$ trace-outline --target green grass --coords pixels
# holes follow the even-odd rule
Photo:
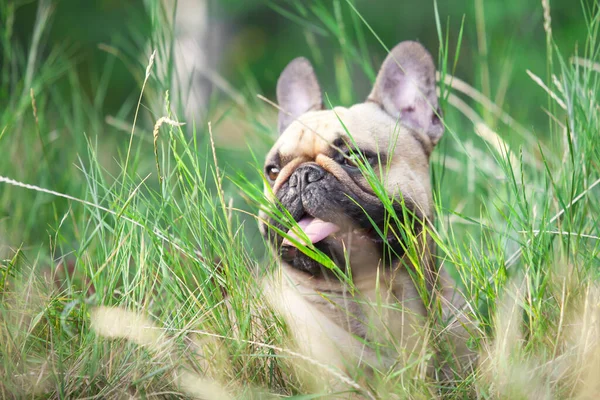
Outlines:
[[[11,25],[15,10],[11,5],[0,5],[0,91],[9,95],[0,100],[0,375],[0,398],[33,396],[62,398],[152,396],[223,398],[222,390],[234,398],[311,397],[294,371],[304,365],[351,382],[365,395],[387,397],[374,382],[369,387],[361,377],[345,377],[287,350],[286,327],[265,308],[251,315],[248,304],[257,304],[259,278],[275,267],[258,232],[255,215],[259,207],[268,207],[263,195],[262,158],[274,139],[275,111],[255,96],[259,93],[251,76],[238,92],[244,99],[244,110],[227,100],[215,98],[208,110],[212,125],[180,126],[167,122],[155,125],[163,116],[175,122],[182,113],[169,102],[178,88],[169,86],[174,69],[168,59],[173,37],[166,10],[151,4],[152,37],[123,48],[91,82],[79,82],[68,47],[41,51],[40,41],[53,19],[42,0],[28,51],[14,43]],[[438,263],[449,270],[468,300],[465,310],[478,324],[469,344],[480,353],[480,365],[450,388],[438,388],[436,383],[419,377],[417,365],[379,377],[382,386],[403,397],[427,398],[438,390],[450,398],[595,398],[600,391],[596,377],[600,371],[599,292],[600,267],[600,103],[599,10],[582,7],[581,18],[589,28],[576,49],[559,50],[554,41],[562,32],[547,30],[547,71],[531,70],[536,89],[548,96],[544,104],[513,104],[509,108],[547,109],[548,124],[514,119],[485,98],[488,87],[478,90],[451,77],[460,54],[462,27],[451,34],[443,18],[423,22],[437,26],[440,44],[438,54],[446,132],[432,158],[436,222],[434,232]],[[357,72],[372,80],[377,70],[365,42],[378,32],[350,2],[334,1],[331,7],[318,1],[273,7],[305,31],[309,46],[315,34],[327,34],[335,43],[335,90],[326,94],[331,103],[349,105],[363,97],[352,79]],[[101,110],[114,62],[127,62],[140,88],[108,120]],[[247,152],[220,146],[218,139],[234,123],[249,129]],[[148,40],[163,68],[137,57],[137,48],[143,48]],[[138,334],[118,330],[122,320],[153,328]],[[101,306],[116,307],[123,313],[104,322]],[[376,180],[371,183],[391,212],[393,207]],[[312,47],[314,61],[323,60],[318,46]],[[91,84],[93,96],[81,90]]]

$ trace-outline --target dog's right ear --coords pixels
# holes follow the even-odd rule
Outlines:
[[[367,100],[377,103],[391,116],[410,128],[423,132],[428,135],[433,145],[437,143],[443,134],[444,126],[440,119],[440,111],[438,107],[438,98],[436,93],[435,66],[432,56],[420,43],[412,41],[405,41],[394,47],[385,59],[379,72],[374,86]]]
[[[277,100],[280,108],[278,122],[278,129],[280,134],[296,119],[301,115],[309,111],[318,110],[322,109],[322,97],[320,87],[311,64],[306,58],[300,57],[291,61],[282,72],[277,83]]]

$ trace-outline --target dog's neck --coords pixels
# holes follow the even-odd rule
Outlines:
[[[387,353],[393,354],[396,346],[416,346],[426,320],[426,307],[407,269],[403,267],[392,270],[383,271],[354,279],[352,287],[333,278],[316,278],[302,271],[296,270],[283,262],[278,274],[279,284],[292,290],[282,290],[295,298],[291,306],[300,302],[304,304],[303,308],[316,315],[315,320],[328,321],[347,333],[380,346],[384,357]],[[294,313],[288,310],[286,319],[294,319]]]
[[[395,261],[393,266],[384,266],[380,259],[369,265],[359,265],[353,264],[350,268],[352,275],[348,277],[351,282],[346,282],[332,272],[321,274],[317,276],[297,269],[282,261],[278,272],[290,287],[297,289],[300,294],[305,295],[313,299],[330,295],[350,297],[358,301],[363,301],[375,296],[386,298],[386,302],[401,301],[407,297],[407,291],[411,297],[415,295],[422,298],[422,304],[429,298],[418,291],[417,287],[425,289],[428,295],[432,293],[437,274],[432,255],[433,240],[428,238],[425,250],[420,252],[422,256],[418,266],[414,265],[406,255],[400,259]]]

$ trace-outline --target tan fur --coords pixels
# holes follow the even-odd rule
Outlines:
[[[337,107],[331,110],[314,110],[320,99],[318,85],[310,63],[304,59],[296,59],[283,72],[278,85],[278,94],[285,93],[284,102],[291,102],[297,116],[280,111],[280,136],[267,156],[267,161],[280,158],[280,174],[266,191],[267,195],[275,195],[296,169],[306,163],[315,163],[334,176],[351,192],[369,204],[380,203],[364,176],[351,178],[343,167],[329,156],[333,142],[340,137],[362,149],[387,156],[385,162],[374,168],[390,197],[410,199],[424,217],[426,225],[431,226],[433,205],[430,183],[429,157],[443,130],[436,113],[437,105],[434,80],[435,67],[429,53],[416,42],[404,42],[397,46],[386,59],[368,101],[347,108]],[[358,254],[352,254],[351,269],[354,292],[336,278],[314,277],[281,262],[279,270],[264,281],[265,298],[272,308],[285,320],[298,351],[321,363],[333,366],[348,374],[358,371],[384,371],[391,367],[400,368],[432,351],[429,342],[431,318],[407,269],[411,265],[424,273],[430,294],[442,303],[444,318],[448,318],[462,304],[445,272],[438,271],[432,259],[434,243],[426,232],[417,237],[419,257],[415,266],[406,256],[395,268],[382,268],[378,253],[367,246]],[[465,343],[468,336],[462,325],[466,320],[462,317],[445,332],[451,336],[459,356],[471,354]],[[285,91],[289,86],[300,92],[298,99],[311,99],[300,105]],[[397,61],[403,62],[407,68],[398,68]],[[306,90],[302,89],[302,78],[307,81]],[[303,72],[298,79],[294,74],[299,71]],[[397,87],[407,92],[398,94]],[[398,120],[405,117],[407,123]]]
[[[382,151],[394,155],[388,164],[394,169],[385,170],[381,177],[390,195],[398,195],[400,190],[412,199],[425,210],[431,210],[431,194],[428,156],[420,143],[424,136],[399,124],[372,101],[355,105],[349,108],[337,107],[332,110],[312,111],[304,114],[289,126],[276,142],[267,158],[277,152],[294,160],[315,161],[348,184],[353,185],[339,166],[330,164],[321,154],[328,151],[330,143],[340,135],[346,137],[348,131],[359,148],[372,150],[376,152]],[[282,171],[273,188],[275,192],[278,188],[289,176]],[[297,165],[291,164],[284,168],[284,172],[291,172]]]
[[[404,365],[411,356],[420,356],[426,351],[425,308],[407,271],[403,269],[385,273],[378,265],[379,259],[370,259],[363,266],[352,264],[353,282],[357,291],[356,297],[343,292],[344,288],[338,280],[314,278],[283,264],[277,274],[265,284],[267,299],[271,305],[285,320],[300,352],[325,364],[334,366],[347,373],[366,365],[384,369],[399,361]],[[375,103],[362,103],[349,108],[338,107],[332,110],[308,112],[289,126],[273,147],[273,152],[278,151],[282,157],[290,160],[282,170],[273,187],[275,193],[291,172],[304,162],[315,162],[351,188],[357,185],[338,164],[326,155],[331,142],[339,136],[348,137],[340,120],[360,148],[386,152],[392,156],[381,177],[390,195],[397,196],[401,191],[421,207],[426,216],[430,216],[431,204],[428,158],[418,140],[414,137],[417,133],[397,124]],[[377,355],[352,335],[360,332],[371,341],[382,344],[387,348],[382,355]],[[352,191],[375,201],[376,197],[360,189]],[[325,293],[333,290],[342,291],[342,294],[332,295]],[[364,178],[361,187],[369,186]]]

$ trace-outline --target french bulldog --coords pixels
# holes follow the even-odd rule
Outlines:
[[[413,360],[425,360],[440,349],[434,339],[447,338],[457,358],[469,357],[464,317],[452,318],[452,313],[461,306],[460,297],[444,270],[438,268],[433,258],[435,247],[430,233],[433,226],[433,208],[429,159],[444,130],[436,92],[435,67],[431,54],[418,42],[405,41],[393,48],[383,63],[367,101],[348,107],[325,108],[320,87],[311,64],[306,58],[297,58],[290,62],[280,75],[277,86],[279,137],[265,159],[265,194],[272,204],[272,209],[260,211],[261,231],[278,259],[278,269],[265,284],[265,297],[271,306],[285,321],[297,350],[308,358],[348,374],[362,370],[368,376],[374,371],[402,368]],[[444,328],[445,336],[431,331],[435,323],[453,318],[455,324]],[[423,375],[432,374],[431,362],[424,362]]]

